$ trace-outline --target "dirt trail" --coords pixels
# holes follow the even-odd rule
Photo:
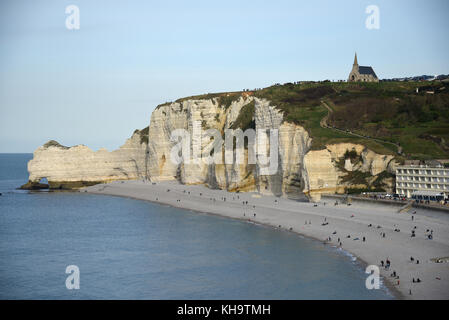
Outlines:
[[[401,146],[397,144],[392,142],[374,138],[369,137],[365,136],[359,134],[329,126],[327,122],[329,118],[329,117],[333,111],[331,107],[324,101],[322,99],[321,103],[328,111],[327,115],[321,119],[320,123],[320,127],[329,129],[361,138],[366,139],[377,142],[389,144],[394,146],[397,148],[397,152],[399,155],[402,154],[402,148]]]

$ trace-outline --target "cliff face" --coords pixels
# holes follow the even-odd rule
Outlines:
[[[71,147],[66,147],[61,145],[55,141],[50,141],[36,150],[33,155],[33,159],[28,162],[29,181],[26,185],[22,186],[25,189],[31,189],[38,185],[41,179],[46,178],[50,188],[57,189],[71,189],[102,182],[106,182],[116,180],[122,180],[137,179],[146,177],[147,155],[147,145],[146,141],[142,141],[142,132],[137,130],[118,150],[109,152],[105,149],[94,151],[83,145],[79,145]]]
[[[188,100],[161,106],[153,112],[150,125],[149,138],[149,176],[154,180],[178,180],[186,184],[206,184],[211,187],[236,191],[257,191],[263,194],[271,194],[304,200],[304,194],[315,200],[319,200],[321,193],[343,193],[349,189],[381,188],[390,191],[393,185],[394,162],[392,155],[380,155],[360,145],[346,143],[329,145],[323,150],[310,150],[312,140],[304,127],[283,121],[284,116],[275,106],[271,106],[269,101],[248,96],[232,102],[227,108],[219,104],[218,99],[202,100]],[[182,128],[190,133],[192,142],[191,151],[198,149],[204,152],[210,146],[199,136],[195,136],[193,128],[196,120],[202,123],[203,132],[211,127],[222,132],[232,127],[243,107],[254,101],[254,115],[255,129],[279,129],[278,171],[274,174],[264,174],[260,165],[228,165],[222,164],[208,165],[203,163],[174,165],[170,158],[170,151],[176,143],[169,140],[172,130]],[[245,150],[245,164],[248,155]],[[353,158],[346,158],[348,153]]]
[[[308,152],[305,156],[305,172],[307,184],[304,190],[313,200],[319,200],[321,194],[328,193],[344,193],[349,189],[366,189],[370,187],[391,191],[394,184],[393,176],[396,164],[392,155],[380,155],[368,149],[362,145],[346,143],[340,144],[329,145],[323,150],[316,150]]]
[[[279,165],[277,173],[273,175],[265,175],[259,174],[257,182],[261,193],[271,193],[278,196],[285,195],[292,198],[303,198],[303,189],[307,182],[304,179],[304,156],[310,150],[311,140],[308,133],[303,127],[289,123],[283,121],[283,114],[279,111],[267,101],[256,99],[255,120],[257,129],[279,129],[279,146],[278,159]]]
[[[234,101],[227,107],[219,104],[218,99],[202,100],[189,100],[161,106],[154,111],[151,119],[149,135],[149,174],[153,180],[173,180],[177,179],[186,184],[206,184],[211,187],[235,191],[257,191],[265,193],[295,197],[301,197],[305,183],[302,178],[304,156],[309,149],[311,140],[307,132],[302,127],[287,123],[283,123],[283,115],[267,101],[247,96]],[[238,118],[242,108],[254,102],[254,116],[255,129],[279,129],[279,151],[277,155],[279,160],[279,166],[276,174],[266,176],[259,165],[247,164],[248,150],[244,150],[245,164],[215,164],[195,163],[175,165],[170,159],[170,151],[176,142],[170,141],[170,135],[174,129],[186,129],[191,135],[191,151],[198,149],[203,153],[209,150],[210,144],[209,140],[194,134],[195,123],[201,123],[203,133],[208,129],[216,129],[222,133],[227,129],[231,129]],[[220,158],[224,159],[224,147]]]
[[[304,200],[306,195],[317,201],[322,193],[342,193],[350,189],[380,188],[389,190],[393,184],[394,157],[377,154],[361,145],[344,143],[329,145],[324,150],[310,150],[312,140],[307,131],[301,126],[284,121],[284,114],[266,100],[257,98],[250,95],[232,97],[224,102],[219,98],[189,99],[159,106],[153,111],[148,131],[136,131],[120,149],[110,152],[104,150],[94,151],[83,145],[66,148],[55,142],[49,142],[35,151],[33,160],[29,161],[30,183],[24,187],[35,185],[43,178],[47,178],[51,188],[70,188],[115,180],[127,180],[148,178],[154,181],[177,180],[185,184],[205,184],[212,188],[225,189],[231,191],[257,191],[263,194],[271,194]],[[214,143],[206,134],[208,129],[216,129],[224,138],[226,129],[235,129],[240,128],[244,130],[248,128],[259,129],[277,129],[279,146],[274,155],[278,158],[278,166],[275,174],[267,174],[265,166],[257,164],[247,164],[249,154],[245,147],[243,164],[224,164],[225,148],[218,154],[214,154],[215,159],[221,159],[223,163],[208,164],[202,161],[177,164],[171,160],[173,147],[179,143],[170,139],[174,130],[185,129],[191,138],[190,150],[191,154],[210,155]],[[257,140],[256,149],[269,146],[268,141]]]
[[[215,165],[209,165],[201,161],[197,163],[187,163],[175,164],[171,159],[170,152],[177,141],[170,141],[171,133],[177,129],[183,129],[189,132],[191,140],[190,150],[192,154],[197,150],[203,154],[211,147],[209,140],[202,137],[200,131],[204,132],[209,129],[216,129],[222,132],[234,122],[238,116],[241,108],[252,101],[251,97],[242,98],[234,101],[227,107],[220,105],[216,99],[204,100],[188,100],[160,106],[152,113],[149,132],[149,161],[148,168],[150,177],[154,180],[173,180],[177,179],[186,184],[201,184],[205,183],[211,186],[226,189],[230,187],[237,187],[246,183],[244,177],[248,171],[246,166],[241,167],[232,165],[219,164]],[[201,126],[194,129],[194,126]]]

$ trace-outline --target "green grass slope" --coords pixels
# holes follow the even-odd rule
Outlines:
[[[383,82],[377,83],[315,82],[305,82],[296,84],[290,83],[268,87],[257,91],[207,94],[188,98],[203,99],[219,98],[218,102],[226,107],[243,94],[266,99],[283,111],[285,120],[305,127],[313,138],[312,149],[321,149],[327,144],[345,142],[360,143],[379,153],[398,155],[398,150],[402,151],[400,158],[423,159],[449,159],[449,84],[440,82]],[[246,127],[252,127],[251,118],[248,113],[254,112],[254,106],[248,105],[238,123]]]

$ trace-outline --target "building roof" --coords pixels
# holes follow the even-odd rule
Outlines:
[[[403,164],[408,165],[420,165],[421,163],[421,161],[419,160],[405,160],[405,163]]]
[[[412,195],[425,196],[439,196],[443,195],[443,192],[429,191],[416,191],[412,192]]]
[[[441,162],[440,162],[436,160],[426,160],[425,163],[426,165],[436,167],[442,166]]]
[[[368,75],[372,75],[377,78],[377,76],[374,71],[372,67],[370,66],[359,66],[359,73],[361,74]]]

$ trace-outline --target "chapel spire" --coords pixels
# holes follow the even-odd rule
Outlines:
[[[357,57],[357,53],[355,53],[354,64],[353,63],[354,66],[358,65]]]

